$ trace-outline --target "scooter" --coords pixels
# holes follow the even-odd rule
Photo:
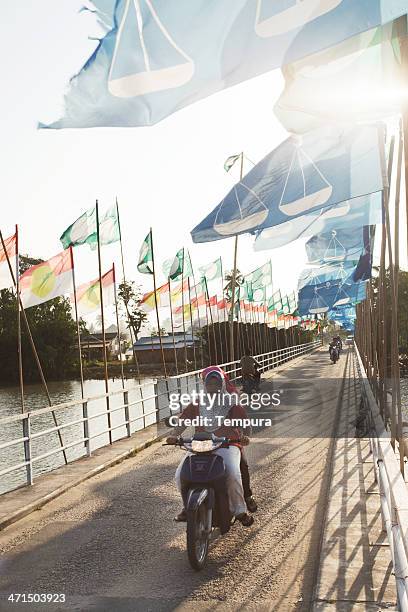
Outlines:
[[[211,433],[205,432],[197,432],[190,438],[178,437],[175,445],[192,453],[184,462],[180,473],[182,494],[187,516],[187,553],[191,567],[197,571],[201,570],[206,562],[210,542],[227,533],[234,521],[229,509],[229,503],[226,480],[226,469],[222,457],[213,453],[220,448],[228,448],[229,444],[240,441],[217,436]]]
[[[330,358],[334,365],[338,360],[339,358],[339,349],[338,347],[334,347],[330,349]]]

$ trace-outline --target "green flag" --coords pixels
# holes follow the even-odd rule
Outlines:
[[[241,158],[241,154],[236,154],[238,155],[233,155],[227,158],[227,159],[224,164],[224,168],[226,172],[230,172],[229,171],[233,166],[236,162],[237,160]]]
[[[94,250],[97,246],[96,208],[96,206],[87,211],[82,215],[64,231],[60,238],[61,243],[65,249],[71,246],[75,246],[83,244],[88,244]],[[119,223],[116,203],[99,217],[99,226],[100,244],[105,245],[117,242],[120,238]]]
[[[120,240],[119,222],[117,210],[117,205],[115,204],[108,209],[103,215],[99,217],[99,233],[101,245],[111,244]],[[95,238],[88,241],[92,249],[95,249],[97,245],[97,237],[95,231]]]
[[[192,267],[189,253],[182,247],[177,253],[173,260],[166,260],[163,265],[163,271],[167,278],[169,278],[172,280],[179,280],[183,275],[185,279],[193,275]]]
[[[258,287],[254,289],[253,290],[253,301],[257,303],[261,303],[261,302],[265,303],[266,299],[266,287]]]
[[[211,263],[201,267],[199,267],[200,276],[206,278],[207,282],[210,282],[214,280],[222,278],[222,269],[221,256],[218,259]]]
[[[83,214],[62,233],[60,240],[64,249],[68,248],[70,246],[74,246],[87,243],[90,236],[96,233],[96,207],[92,207]]]
[[[261,287],[265,287],[272,284],[272,268],[271,261],[268,261],[267,263],[253,271],[253,272],[245,276],[245,280],[251,283],[254,290]]]
[[[282,311],[283,308],[280,290],[277,290],[268,301],[268,311],[272,311],[276,310],[278,314],[282,314],[283,310]]]
[[[151,230],[144,240],[140,249],[138,265],[137,266],[138,271],[145,274],[153,274],[153,260],[152,239]]]
[[[284,315],[290,314],[290,308],[289,301],[287,296],[286,295],[283,299],[282,297],[282,310]]]

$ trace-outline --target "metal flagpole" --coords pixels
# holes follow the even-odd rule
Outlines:
[[[52,406],[51,398],[45,378],[39,358],[32,335],[28,320],[23,306],[19,289],[17,290],[17,285],[19,287],[19,272],[16,277],[15,277],[2,234],[0,229],[0,239],[6,258],[12,280],[17,296],[20,307],[20,313],[22,314],[30,344],[45,393],[50,407]],[[64,446],[61,433],[58,424],[54,409],[52,413],[54,424],[57,429],[57,433],[61,447]],[[65,450],[62,448],[63,457],[66,464],[68,463]],[[21,332],[20,334],[20,341],[21,339]]]
[[[109,443],[112,444],[112,431],[111,426],[110,403],[109,395],[108,368],[107,359],[106,340],[103,297],[102,276],[101,249],[100,240],[99,213],[99,207],[98,200],[96,200],[96,222],[97,244],[98,259],[99,279],[99,289],[100,297],[101,317],[103,350],[104,368],[104,375],[106,400],[108,427]]]
[[[152,254],[152,267],[153,275],[154,293],[154,297],[157,323],[159,340],[165,377],[167,380],[168,374],[167,376],[167,371],[161,333],[158,307],[157,296],[156,278],[153,242],[152,228],[150,228],[150,238]]]

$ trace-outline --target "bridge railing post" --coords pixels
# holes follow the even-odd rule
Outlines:
[[[25,439],[24,442],[24,458],[27,463],[26,467],[27,473],[27,484],[32,485],[34,481],[33,472],[33,464],[31,452],[31,429],[30,414],[29,411],[23,421],[23,435]]]
[[[125,424],[126,424],[127,437],[131,437],[130,413],[129,408],[129,393],[126,389],[123,393],[124,405]]]
[[[159,390],[159,386],[158,381],[157,379],[154,383],[154,396],[155,410],[156,410],[155,414],[156,418],[154,422],[159,423],[160,419],[160,411]],[[145,411],[143,408],[143,428],[146,428],[146,422]]]
[[[27,477],[27,484],[32,486],[33,482],[33,470],[32,465],[31,442],[31,431],[30,414],[29,411],[23,421],[23,435],[25,439],[24,442],[24,450],[25,460],[27,463],[26,467]]]
[[[83,429],[85,441],[85,445],[87,456],[90,457],[91,455],[91,450],[90,431],[89,420],[88,405],[88,401],[82,401],[82,412],[84,421],[83,422]]]

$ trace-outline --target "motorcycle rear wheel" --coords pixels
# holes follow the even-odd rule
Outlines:
[[[206,504],[202,504],[195,510],[187,510],[187,548],[188,558],[191,566],[194,570],[199,571],[204,567],[207,558],[209,545],[209,535],[207,531],[207,509]]]

